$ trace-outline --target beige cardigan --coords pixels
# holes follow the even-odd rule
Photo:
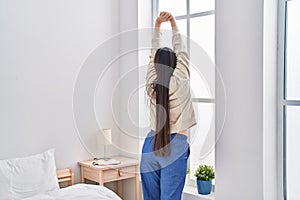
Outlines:
[[[195,125],[196,125],[195,113],[192,105],[190,89],[190,81],[189,60],[189,56],[182,41],[181,36],[179,32],[177,27],[173,27],[172,30],[173,34],[172,39],[173,49],[177,56],[177,60],[176,67],[170,80],[169,89],[169,99],[170,121],[170,129],[171,133],[176,133],[187,129]],[[155,93],[153,90],[152,85],[156,78],[156,72],[154,66],[154,59],[156,51],[160,45],[160,38],[161,32],[155,29],[153,34],[152,43],[152,47],[151,51],[150,60],[147,71],[146,80],[146,91],[150,99],[150,113],[151,129],[154,130],[156,129],[156,100]]]

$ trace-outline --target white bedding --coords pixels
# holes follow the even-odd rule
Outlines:
[[[61,189],[45,193],[46,194],[38,195],[24,199],[25,200],[121,200],[114,192],[103,186],[86,184],[78,184],[71,186]]]

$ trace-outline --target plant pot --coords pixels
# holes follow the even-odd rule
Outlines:
[[[212,186],[212,182],[211,180],[209,181],[201,180],[197,180],[197,185],[198,193],[200,194],[207,195],[211,193]]]

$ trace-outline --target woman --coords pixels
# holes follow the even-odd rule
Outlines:
[[[155,27],[152,40],[152,46],[146,79],[146,90],[150,100],[151,130],[144,142],[140,167],[142,183],[143,195],[145,200],[173,200],[180,199],[184,185],[187,167],[187,161],[189,154],[189,146],[187,142],[187,137],[188,129],[196,124],[194,112],[192,105],[189,83],[190,76],[189,65],[189,57],[183,43],[174,18],[169,12],[161,12],[155,23]],[[172,29],[172,38],[173,50],[166,47],[159,49],[160,41],[160,25],[165,22],[170,22]]]

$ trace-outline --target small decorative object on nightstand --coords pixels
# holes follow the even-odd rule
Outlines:
[[[122,197],[121,185],[121,181],[126,179],[135,178],[136,186],[136,200],[140,200],[140,192],[139,169],[139,161],[135,159],[117,156],[112,158],[113,159],[121,162],[119,164],[111,165],[99,165],[95,164],[95,160],[80,161],[79,164],[81,168],[81,182],[85,184],[85,180],[90,180],[98,183],[103,186],[104,183],[116,181],[117,183],[117,194]]]
[[[100,160],[97,160],[92,163],[95,167],[97,165],[101,166],[112,165],[117,165],[121,163],[120,161],[113,159],[106,160],[102,159],[98,159]]]
[[[100,129],[99,133],[97,135],[97,146],[99,147],[103,146],[104,148],[103,154],[104,154],[102,158],[94,158],[94,160],[104,160],[106,161],[110,159],[109,157],[106,157],[106,145],[108,145],[112,144],[112,138],[111,129]]]

